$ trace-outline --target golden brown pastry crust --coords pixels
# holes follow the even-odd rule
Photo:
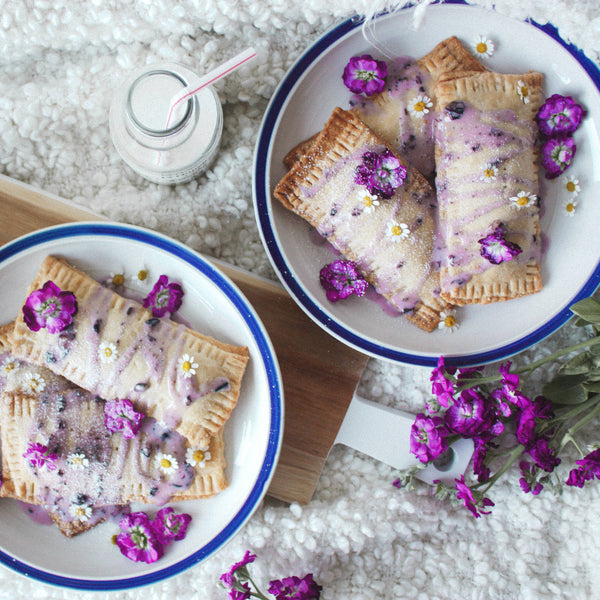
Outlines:
[[[366,150],[383,150],[387,145],[377,136],[353,113],[336,108],[310,151],[283,178],[276,187],[274,195],[284,206],[309,222],[339,251],[348,259],[356,262],[367,280],[396,307],[407,298],[413,302],[406,318],[429,332],[439,323],[440,312],[447,304],[438,297],[438,275],[431,262],[435,235],[434,194],[426,179],[415,169],[397,157],[407,169],[407,179],[390,200],[382,200],[374,211],[367,213],[360,201],[367,188],[354,183],[354,170]],[[385,233],[387,225],[394,220],[408,224],[412,233],[407,239],[394,242]]]
[[[436,152],[439,218],[448,257],[441,267],[442,295],[450,302],[457,304],[485,303],[508,300],[539,291],[542,287],[539,257],[540,231],[538,202],[526,208],[519,209],[509,200],[520,192],[538,196],[538,166],[539,152],[536,140],[535,116],[543,100],[542,91],[543,76],[539,73],[511,74],[462,72],[458,71],[441,75],[436,90],[439,106]],[[498,224],[505,230],[507,240],[518,245],[524,251],[517,258],[494,265],[481,256],[478,240],[487,237]],[[454,120],[445,116],[444,108],[454,102],[465,102],[468,116]],[[488,164],[498,169],[494,179],[481,176]],[[477,125],[466,140],[467,120],[472,118]],[[519,87],[527,88],[526,103],[519,94]]]

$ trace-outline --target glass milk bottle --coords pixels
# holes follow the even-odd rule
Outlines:
[[[198,77],[184,66],[170,63],[160,63],[147,66],[132,73],[117,91],[111,105],[109,116],[110,133],[115,147],[123,160],[140,175],[153,182],[163,184],[175,184],[190,181],[206,170],[216,155],[222,134],[223,120],[221,103],[215,90],[209,85],[195,95],[179,103],[170,116],[170,99]]]

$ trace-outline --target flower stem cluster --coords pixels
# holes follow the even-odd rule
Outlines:
[[[472,467],[476,481],[468,484],[463,476],[455,481],[454,489],[439,483],[433,492],[440,498],[450,497],[460,502],[476,517],[489,513],[493,503],[486,495],[492,486],[518,461],[521,487],[524,492],[538,495],[546,485],[559,492],[562,485],[581,487],[588,481],[600,478],[600,451],[597,447],[585,454],[576,438],[576,433],[600,414],[600,302],[590,297],[573,305],[570,310],[577,316],[576,326],[591,326],[593,334],[583,341],[520,368],[513,368],[511,362],[501,363],[496,373],[486,374],[483,367],[457,369],[446,365],[442,356],[430,377],[435,401],[428,405],[429,414],[418,413],[412,427],[410,443],[411,451],[425,465],[435,461],[458,437],[473,439],[474,451]],[[543,386],[542,393],[533,397],[524,393],[525,383],[534,371],[569,355],[549,382]],[[568,444],[573,444],[582,456],[564,482],[555,473],[561,461],[560,454]]]
[[[261,600],[295,600],[319,600],[322,588],[314,580],[312,574],[308,574],[301,578],[294,576],[271,581],[267,592],[272,596],[266,596],[258,587],[251,578],[248,569],[248,565],[256,560],[256,555],[246,551],[242,560],[236,563],[225,573],[220,576],[220,583],[228,592],[228,599],[233,600],[246,600],[250,598],[257,598]]]

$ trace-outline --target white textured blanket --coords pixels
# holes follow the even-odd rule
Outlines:
[[[252,205],[252,156],[262,115],[280,79],[303,50],[332,26],[355,13],[368,13],[373,5],[367,0],[86,0],[2,0],[0,10],[0,171],[118,220],[148,227],[179,239],[196,250],[264,276],[274,277],[255,224]],[[289,506],[267,499],[238,536],[214,556],[179,576],[144,589],[106,594],[115,599],[146,597],[150,600],[214,600],[228,596],[215,586],[219,576],[249,548],[259,556],[251,572],[264,590],[271,579],[311,572],[323,588],[323,600],[367,599],[518,599],[555,598],[584,599],[600,597],[600,485],[591,483],[582,490],[568,488],[560,498],[548,493],[535,498],[521,492],[516,473],[494,488],[494,514],[475,520],[468,511],[434,499],[424,485],[412,493],[392,487],[393,469],[348,449],[336,446],[329,457],[312,503],[306,506]],[[222,148],[212,169],[193,183],[163,187],[146,182],[123,164],[110,142],[106,116],[115,84],[133,67],[160,60],[176,61],[203,72],[252,44],[259,57],[242,72],[216,84],[226,113]],[[554,22],[563,37],[576,43],[595,61],[600,51],[600,3],[596,0],[496,0],[496,10],[515,17]],[[427,371],[371,360],[360,387],[363,397],[415,411],[422,408],[429,389]],[[97,598],[95,594],[49,587],[0,568],[0,598],[70,599]],[[569,326],[530,353],[537,356],[573,333]]]

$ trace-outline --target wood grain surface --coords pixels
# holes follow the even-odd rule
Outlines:
[[[326,333],[307,316],[280,285],[218,262],[216,266],[235,282],[256,310],[271,338],[281,369],[285,401],[285,428],[280,458],[268,494],[286,502],[297,502],[304,504],[310,501],[326,459],[369,357],[346,346]],[[105,220],[104,218],[82,209],[57,197],[0,175],[0,244],[5,243],[20,236],[44,227],[75,221]]]

